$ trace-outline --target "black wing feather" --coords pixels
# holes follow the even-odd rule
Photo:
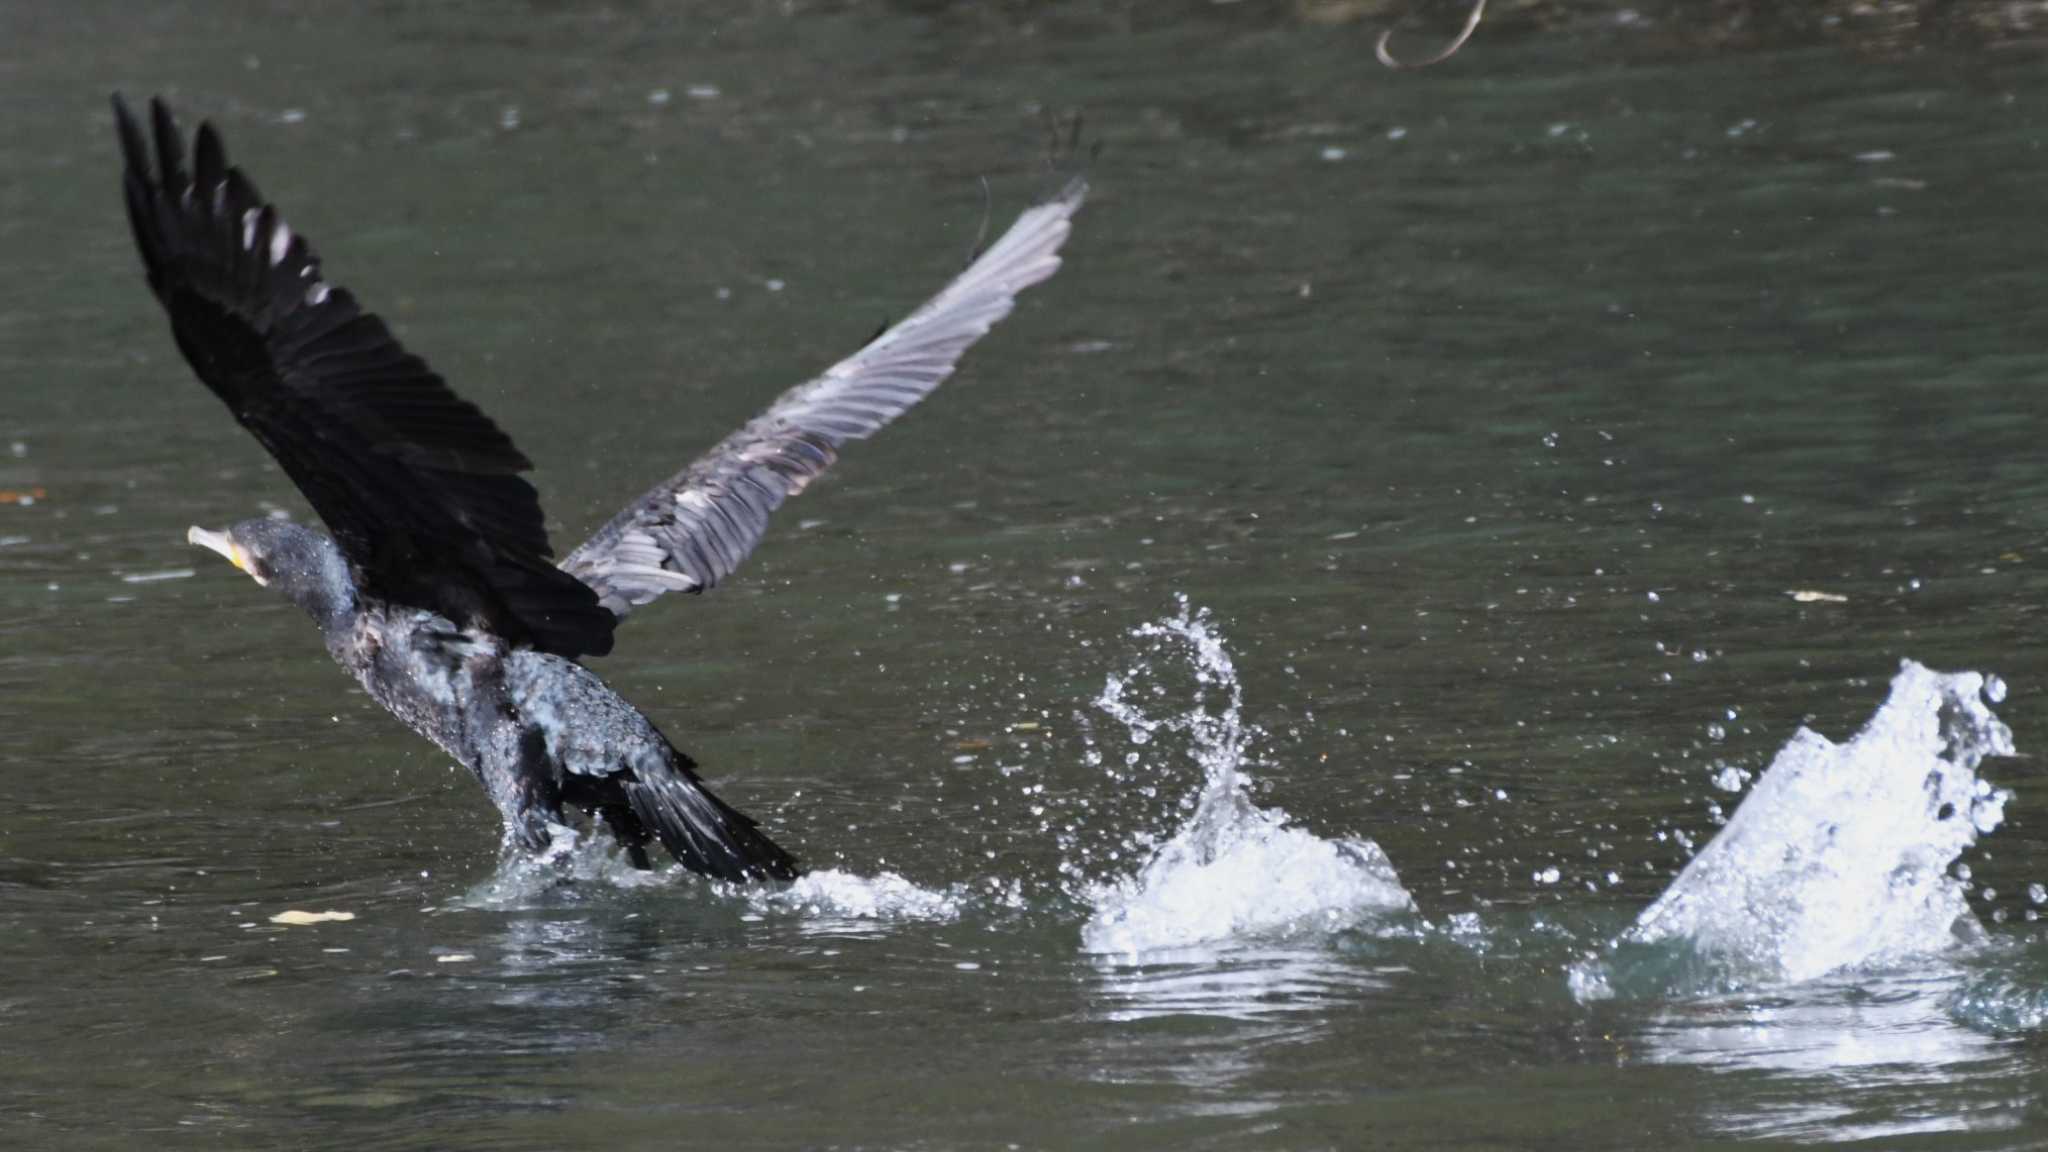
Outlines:
[[[149,285],[169,315],[178,346],[199,377],[274,456],[327,524],[367,592],[387,600],[427,607],[565,657],[608,652],[615,618],[582,583],[553,566],[537,493],[520,475],[531,463],[486,415],[456,394],[346,290],[325,282],[312,249],[229,163],[212,125],[198,128],[188,174],[184,144],[164,103],[150,102],[155,164],[134,119],[118,95],[113,104],[125,165],[124,196]]]

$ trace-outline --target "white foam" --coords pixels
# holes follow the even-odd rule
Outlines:
[[[1284,827],[1285,814],[1256,808],[1236,797],[1241,805],[1215,836],[1177,834],[1135,876],[1096,889],[1093,912],[1083,931],[1083,948],[1096,953],[1141,954],[1238,937],[1344,928],[1371,915],[1409,910],[1414,906],[1381,848],[1365,839],[1322,840],[1302,830]]]
[[[1148,744],[1161,732],[1184,734],[1205,778],[1187,822],[1154,851],[1134,875],[1090,885],[1083,894],[1093,911],[1081,934],[1087,952],[1133,956],[1246,937],[1335,930],[1375,915],[1412,910],[1413,903],[1381,848],[1362,838],[1324,839],[1289,825],[1286,812],[1253,804],[1245,792],[1244,764],[1255,730],[1241,720],[1242,692],[1233,663],[1204,611],[1191,613],[1183,596],[1178,616],[1136,629],[1133,635],[1184,651],[1198,685],[1223,690],[1225,705],[1214,713],[1198,698],[1181,714],[1151,717],[1129,698],[1130,677],[1111,676],[1096,706],[1130,728],[1135,743]]]
[[[480,909],[513,910],[547,903],[564,892],[584,888],[643,889],[669,884],[669,871],[636,869],[609,835],[585,836],[569,826],[550,824],[551,844],[539,857],[522,850],[507,836],[501,843],[499,868],[450,905]]]
[[[498,869],[453,905],[506,911],[559,901],[564,895],[605,889],[698,888],[718,899],[734,899],[752,913],[794,915],[833,931],[892,922],[945,922],[957,919],[970,900],[963,889],[926,889],[891,871],[865,877],[833,868],[808,873],[788,885],[736,884],[704,880],[678,865],[646,870],[634,867],[609,835],[585,835],[564,825],[550,825],[551,847],[537,857],[506,843]]]
[[[2013,755],[2011,732],[1985,705],[1986,678],[1974,672],[1942,674],[1905,660],[1885,702],[1855,737],[1841,746],[1803,728],[1787,743],[1723,828],[1600,961],[1574,968],[1571,987],[1583,1000],[1613,994],[1616,953],[1648,954],[1712,969],[1721,986],[1813,979],[1829,972],[1940,951],[1979,931],[1961,883],[1947,871],[1962,851],[2000,823],[2009,794],[1977,776],[1985,755]]]
[[[836,920],[936,922],[954,921],[960,915],[964,899],[959,892],[926,889],[895,873],[886,871],[870,877],[833,869],[810,872],[783,888],[752,888],[747,891],[748,902],[758,910],[790,912]]]

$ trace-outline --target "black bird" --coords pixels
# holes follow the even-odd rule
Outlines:
[[[502,813],[508,842],[535,853],[549,847],[568,806],[602,820],[641,868],[654,838],[689,870],[726,880],[795,878],[799,865],[747,817],[717,799],[652,723],[576,660],[610,651],[619,618],[667,592],[703,592],[731,574],[758,543],[774,510],[826,469],[846,441],[868,437],[943,382],[966,349],[1012,310],[1015,294],[1051,276],[1087,187],[1080,178],[1023,212],[1009,230],[936,296],[852,355],[796,388],[673,477],[649,490],[556,565],[526,458],[487,416],[457,395],[345,289],[328,282],[312,249],[229,161],[211,124],[199,126],[188,169],[184,143],[165,104],[150,103],[154,158],[141,128],[118,95],[114,99],[127,209],[150,287],[168,314],[178,347],[197,375],[280,463],[332,534],[269,518],[187,536],[297,603],[319,626],[329,652],[379,703],[472,771]]]

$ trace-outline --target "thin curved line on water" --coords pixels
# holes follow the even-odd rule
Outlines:
[[[1448,60],[1460,50],[1475,32],[1481,22],[1487,0],[1476,0],[1462,29],[1450,44],[1434,56],[1416,62],[1403,62],[1392,56],[1388,49],[1392,33],[1391,27],[1382,32],[1375,46],[1375,56],[1382,65],[1397,71],[1412,71],[1430,67]]]

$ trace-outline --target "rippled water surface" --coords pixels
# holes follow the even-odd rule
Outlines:
[[[1398,74],[1372,63],[1376,32],[1396,16],[1411,56],[1457,24],[1456,11],[1317,1],[1292,4],[22,4],[0,9],[0,563],[0,1146],[12,1148],[1637,1148],[1845,1140],[1894,1149],[2048,1146],[2048,788],[2029,754],[2048,748],[2048,475],[2042,226],[2048,69],[2024,34],[1871,35],[1739,17],[1744,5],[1514,4],[1444,67]],[[283,476],[185,370],[142,283],[120,213],[106,93],[117,88],[205,117],[346,283],[528,450],[561,545],[940,284],[1044,184],[1048,114],[1080,108],[1102,149],[1063,270],[970,355],[957,379],[795,501],[730,585],[634,615],[600,669],[816,872],[789,891],[732,892],[586,855],[558,877],[499,863],[496,816],[469,779],[353,689],[297,611],[183,541],[185,527],[304,506]],[[1643,917],[1752,789],[1773,862],[1731,849],[1676,890],[1705,918]],[[272,922],[287,909],[354,915],[308,926]]]

